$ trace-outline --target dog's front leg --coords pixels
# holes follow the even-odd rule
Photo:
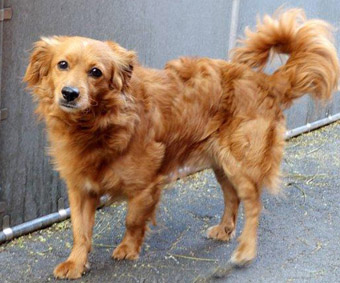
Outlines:
[[[99,203],[99,197],[95,195],[90,194],[84,190],[73,186],[68,186],[69,190],[68,192],[71,211],[71,218],[73,233],[73,239],[74,239],[72,251],[67,260],[59,264],[54,271],[54,276],[57,278],[66,278],[71,279],[80,278],[84,272],[88,264],[87,260],[92,244],[92,233],[96,208]]]
[[[161,188],[157,185],[152,184],[147,188],[139,192],[128,200],[128,210],[126,218],[126,231],[124,237],[122,241],[113,252],[113,258],[120,260],[123,259],[128,259],[133,260],[138,259],[147,226],[147,221],[152,220],[154,221],[155,213],[156,208],[159,201],[161,192]]]

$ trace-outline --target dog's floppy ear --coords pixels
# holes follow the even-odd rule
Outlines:
[[[35,42],[29,61],[29,64],[26,70],[25,75],[23,81],[27,83],[28,87],[32,87],[39,84],[44,76],[47,76],[49,71],[52,58],[53,54],[52,49],[53,46],[59,43],[58,37],[42,37],[40,41]]]
[[[136,52],[127,50],[116,43],[111,41],[107,41],[107,45],[108,44],[112,51],[112,74],[110,86],[113,89],[123,92],[127,90],[129,86],[129,82],[132,75],[133,70],[136,60]]]

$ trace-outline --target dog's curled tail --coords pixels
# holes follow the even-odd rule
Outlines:
[[[252,32],[247,28],[245,32],[246,38],[241,41],[242,45],[232,50],[232,62],[242,63],[256,69],[262,70],[268,61],[272,52],[285,54],[289,54],[290,56],[286,64],[280,67],[270,78],[273,88],[281,98],[281,102],[285,107],[289,107],[294,99],[308,93],[315,99],[322,100],[330,99],[332,94],[337,88],[339,73],[339,64],[336,50],[333,43],[332,30],[332,26],[321,20],[306,20],[303,10],[299,9],[292,9],[272,17],[266,15],[262,22],[258,22],[256,31]]]

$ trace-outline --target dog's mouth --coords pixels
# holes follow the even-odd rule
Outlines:
[[[72,109],[77,108],[75,105],[73,105],[65,103],[60,103],[61,106],[68,108],[74,108]]]
[[[78,109],[79,107],[73,102],[69,102],[59,101],[59,106],[60,104],[61,108],[66,108],[68,110]]]

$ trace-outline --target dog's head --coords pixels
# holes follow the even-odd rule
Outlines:
[[[136,56],[134,52],[125,49],[113,42],[104,42],[86,38],[78,37],[61,37],[55,36],[42,39],[35,43],[25,75],[24,80],[33,91],[36,98],[41,102],[60,109],[66,112],[76,113],[88,109],[104,100],[104,96],[121,94],[127,90],[132,73]]]

